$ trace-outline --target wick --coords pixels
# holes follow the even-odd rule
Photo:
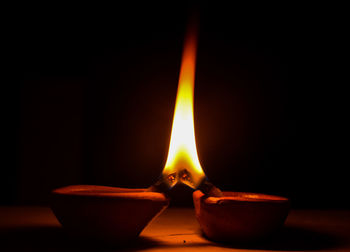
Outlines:
[[[205,178],[200,184],[197,189],[199,190],[207,196],[210,197],[222,197],[223,195],[222,191],[213,184],[210,182]]]
[[[173,174],[169,174],[167,177],[167,180],[171,183],[169,184],[173,184],[175,182],[176,178],[176,173],[171,173]]]

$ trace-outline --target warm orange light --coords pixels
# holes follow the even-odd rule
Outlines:
[[[195,189],[205,176],[198,157],[195,139],[193,110],[194,90],[195,71],[197,39],[194,32],[190,31],[185,42],[179,79],[177,95],[174,114],[169,150],[167,160],[162,175],[167,176],[172,185],[175,185],[179,180]]]

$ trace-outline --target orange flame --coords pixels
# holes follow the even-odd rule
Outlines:
[[[184,183],[195,189],[205,176],[198,157],[195,139],[193,109],[194,91],[195,69],[197,42],[197,38],[192,29],[190,31],[185,42],[179,79],[174,115],[170,143],[167,160],[163,172],[163,176],[168,176],[168,180],[171,184],[171,186],[175,185],[179,180]]]

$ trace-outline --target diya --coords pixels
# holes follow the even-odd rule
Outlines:
[[[132,189],[95,186],[71,186],[57,189],[52,192],[52,209],[60,222],[73,236],[87,237],[105,241],[125,241],[137,237],[145,226],[168,205],[169,201],[165,193],[178,183],[183,183],[196,190],[193,194],[196,215],[203,232],[208,238],[218,241],[248,241],[258,239],[271,233],[282,225],[288,213],[289,205],[288,199],[281,197],[261,194],[232,192],[222,192],[208,181],[198,158],[195,137],[193,111],[194,87],[197,39],[195,26],[191,26],[185,41],[179,79],[174,115],[168,155],[161,177],[154,185],[147,189]]]
[[[83,185],[75,185],[57,189],[52,192],[51,208],[59,221],[72,237],[102,241],[110,243],[119,242],[124,242],[136,238],[148,223],[168,206],[169,200],[161,193],[147,191],[146,189],[131,189],[101,186]]]
[[[282,226],[288,214],[289,208],[289,199],[282,197],[256,193],[236,192],[222,192],[223,196],[208,196],[198,190],[193,193],[193,199],[195,207],[195,211],[196,217],[205,236],[210,239],[215,241],[234,242],[242,243],[252,241],[256,241],[268,236]]]

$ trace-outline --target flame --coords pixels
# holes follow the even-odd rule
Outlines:
[[[175,185],[179,180],[195,189],[205,176],[198,157],[197,152],[195,137],[193,112],[194,90],[195,71],[197,38],[193,30],[189,31],[184,47],[180,72],[174,115],[171,136],[169,150],[166,163],[162,174],[167,177],[171,186]]]

